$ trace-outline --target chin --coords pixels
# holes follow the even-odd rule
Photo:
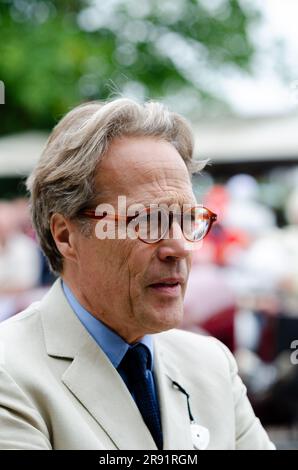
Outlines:
[[[181,325],[183,318],[183,311],[168,311],[162,310],[160,311],[155,311],[153,316],[151,313],[152,321],[148,324],[148,320],[147,323],[151,333],[157,333],[168,330],[172,329],[177,328]]]

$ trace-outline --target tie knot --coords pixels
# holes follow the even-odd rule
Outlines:
[[[123,359],[123,367],[127,372],[129,376],[134,376],[134,379],[146,375],[147,370],[150,368],[150,352],[146,346],[140,343],[135,346],[128,349]]]

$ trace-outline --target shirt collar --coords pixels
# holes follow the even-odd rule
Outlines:
[[[128,349],[134,346],[129,344],[116,333],[85,309],[78,301],[71,290],[62,279],[62,285],[64,293],[70,305],[77,316],[86,329],[110,360],[115,368],[119,366]],[[145,345],[149,349],[150,355],[150,364],[149,364],[151,371],[153,368],[153,340],[151,335],[146,335],[138,342]]]

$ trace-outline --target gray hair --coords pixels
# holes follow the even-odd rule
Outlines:
[[[194,163],[193,158],[193,136],[189,125],[183,117],[170,111],[163,105],[157,102],[148,102],[142,105],[130,99],[120,98],[106,103],[92,102],[78,106],[68,113],[55,127],[48,140],[37,166],[27,180],[27,186],[31,196],[30,201],[33,224],[41,247],[53,272],[60,274],[63,270],[63,258],[58,250],[50,229],[51,214],[60,213],[69,218],[75,218],[79,211],[92,202],[94,195],[94,182],[97,166],[113,138],[123,136],[149,136],[158,137],[169,142],[178,150],[190,173],[202,170],[206,162],[202,161]]]

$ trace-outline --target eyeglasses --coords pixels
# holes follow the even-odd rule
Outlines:
[[[97,214],[95,209],[87,209],[80,211],[78,215],[98,220],[109,219],[117,223],[122,221],[126,226],[128,234],[128,238],[137,238],[146,243],[156,243],[162,239],[167,238],[166,235],[170,238],[170,231],[174,220],[178,222],[184,236],[188,241],[195,242],[201,241],[209,232],[213,224],[217,219],[217,215],[203,206],[197,205],[184,210],[176,211],[172,211],[160,206],[146,208],[137,212],[132,216],[127,216],[116,214],[110,214],[105,211],[101,214]]]

